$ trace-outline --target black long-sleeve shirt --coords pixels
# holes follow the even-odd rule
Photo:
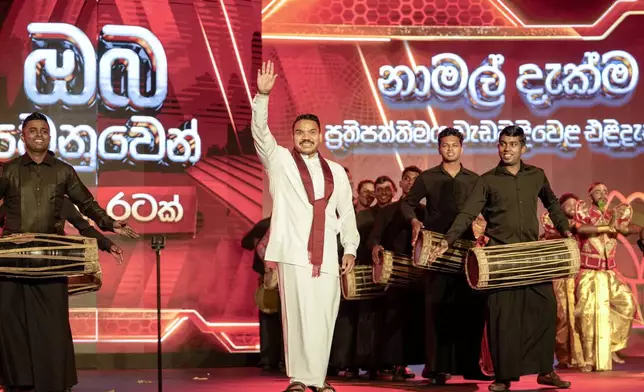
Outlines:
[[[461,211],[446,234],[446,239],[450,245],[464,232],[469,228],[480,212],[487,222],[485,235],[490,238],[488,245],[495,245],[534,241],[538,240],[539,228],[539,221],[537,215],[537,199],[541,200],[557,229],[562,234],[570,229],[568,220],[562,210],[557,197],[552,190],[545,174],[542,169],[521,162],[520,169],[516,175],[512,175],[504,166],[500,165],[484,174],[480,177]]]
[[[476,173],[463,167],[453,178],[440,164],[421,173],[401,205],[401,209],[408,222],[417,217],[416,211],[422,199],[426,198],[426,211],[424,225],[427,230],[443,234],[447,232],[472,191],[479,177]],[[474,235],[471,229],[465,230],[460,234],[466,239],[475,240]]]
[[[374,226],[376,217],[382,207],[375,205],[367,209],[360,211],[356,216],[358,232],[359,232],[361,238],[369,238]],[[368,246],[367,241],[360,241],[357,252],[356,259],[356,264],[361,265],[371,265],[371,247]]]
[[[99,206],[90,192],[80,180],[72,166],[47,154],[39,165],[26,154],[3,163],[0,181],[0,198],[3,198],[6,211],[6,216],[3,228],[3,235],[8,235],[14,233],[38,233],[57,234],[62,223],[61,213],[66,194],[74,204],[79,207],[81,213],[92,219],[104,231],[113,231],[114,220]]]
[[[402,199],[380,209],[376,216],[374,225],[367,240],[368,249],[372,249],[375,245],[381,245],[387,250],[391,251],[398,254],[410,255],[412,247],[411,244],[411,227],[410,222],[403,214],[401,206],[404,202]],[[424,221],[425,210],[423,205],[418,205],[415,210],[415,217],[421,221]]]

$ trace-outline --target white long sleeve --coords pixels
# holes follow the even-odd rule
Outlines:
[[[360,240],[360,236],[357,227],[357,223],[353,203],[353,194],[346,172],[342,171],[341,179],[336,186],[338,186],[337,210],[339,215],[340,225],[340,239],[343,247],[344,247],[344,255],[350,254],[349,255],[357,256],[357,250]]]
[[[261,162],[266,169],[270,169],[271,165],[275,163],[277,157],[278,145],[275,138],[271,133],[268,126],[268,107],[269,99],[268,95],[256,94],[252,104],[252,114],[251,131],[255,146]]]

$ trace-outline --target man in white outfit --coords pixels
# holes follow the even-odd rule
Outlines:
[[[315,115],[300,115],[293,125],[294,150],[290,151],[278,145],[267,124],[269,94],[277,78],[270,60],[258,71],[257,84],[258,94],[254,97],[251,129],[257,152],[268,174],[273,205],[270,235],[265,255],[266,268],[276,268],[278,272],[283,322],[286,370],[291,382],[285,392],[305,392],[309,387],[319,392],[335,391],[325,380],[340,297],[337,238],[339,232],[344,252],[341,269],[344,275],[353,269],[359,238],[352,200],[352,190],[345,170],[341,165],[323,158],[317,151],[322,138],[319,120]]]

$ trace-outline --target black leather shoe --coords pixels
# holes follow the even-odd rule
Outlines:
[[[510,390],[511,384],[509,381],[496,381],[488,386],[488,390],[492,392],[505,392]]]
[[[446,373],[431,372],[426,368],[428,367],[424,367],[422,371],[421,376],[422,378],[431,380],[434,378],[438,375],[440,375],[445,378],[446,381],[451,379],[452,377],[451,375]]]
[[[394,373],[391,380],[397,382],[415,378],[415,373],[411,372],[409,369],[404,366],[396,366]]]
[[[444,373],[431,373],[429,374],[425,374],[423,377],[428,379],[429,383],[433,385],[445,385],[447,381],[451,378],[450,376]]]
[[[553,371],[546,375],[539,375],[537,378],[537,383],[541,385],[545,385],[563,389],[569,388],[571,386],[571,382],[566,381],[562,380],[558,374]]]
[[[350,379],[355,378],[359,378],[359,369],[357,368],[349,368],[345,371],[344,376],[344,377]]]
[[[494,376],[488,375],[481,371],[477,373],[465,374],[463,376],[464,380],[487,381],[492,381],[494,380]]]

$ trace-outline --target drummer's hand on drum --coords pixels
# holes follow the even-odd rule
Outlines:
[[[120,235],[128,237],[134,239],[136,239],[140,236],[127,224],[127,220],[122,220],[124,221],[115,221],[113,226],[114,232],[115,232]]]
[[[563,235],[568,238],[572,238],[573,236],[572,232],[568,230],[564,232]]]
[[[423,227],[423,223],[417,219],[413,219],[411,222],[412,228],[412,235],[411,239],[412,243],[412,246],[415,246],[419,235]]]
[[[380,264],[380,252],[385,250],[384,249],[381,245],[375,245],[372,249],[372,260],[373,264]]]
[[[117,264],[120,265],[123,263],[123,252],[121,248],[116,245],[112,245],[110,249],[110,252],[116,261]]]
[[[448,250],[449,246],[448,242],[445,240],[441,240],[438,246],[434,246],[431,250],[429,257],[429,262],[430,264],[434,262],[438,257],[442,255]]]
[[[349,273],[353,270],[355,263],[355,256],[349,254],[345,254],[342,259],[342,263],[341,270],[342,275],[345,275]]]

